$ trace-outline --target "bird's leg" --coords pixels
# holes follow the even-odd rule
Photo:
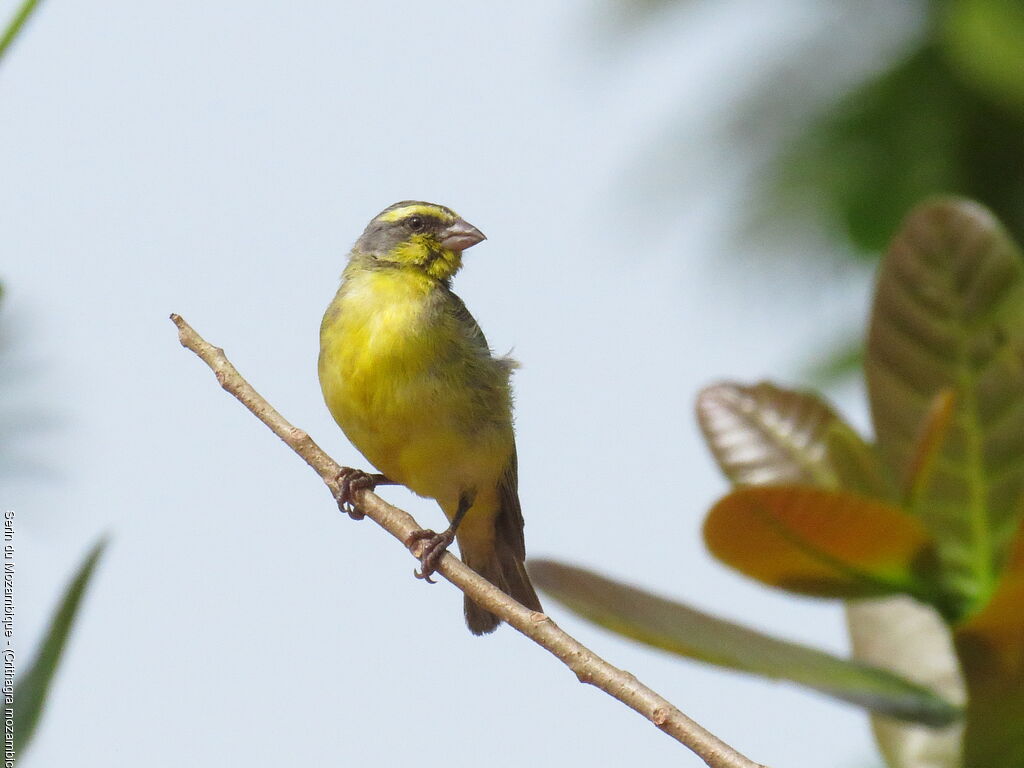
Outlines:
[[[419,555],[420,565],[420,571],[413,571],[416,578],[423,579],[429,583],[435,583],[431,576],[436,570],[448,546],[453,542],[458,527],[473,502],[464,494],[460,498],[458,508],[448,528],[439,533],[426,529],[421,529],[413,532],[405,541],[406,547],[412,547],[415,542],[423,540],[428,542]]]
[[[361,520],[366,516],[356,508],[352,497],[355,492],[361,490],[372,490],[381,485],[395,484],[383,474],[370,474],[358,469],[343,467],[336,477],[337,490],[335,497],[340,511],[346,513],[354,520]]]

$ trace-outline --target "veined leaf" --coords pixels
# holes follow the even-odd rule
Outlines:
[[[914,504],[936,542],[945,586],[960,598],[960,614],[984,602],[991,592],[1021,515],[1020,499],[1024,490],[1024,261],[991,213],[976,204],[959,200],[943,200],[923,205],[909,215],[880,266],[866,358],[866,375],[880,452],[892,468],[903,477],[914,459],[916,434],[934,397],[943,389],[953,390],[956,400],[948,435],[935,459],[927,486],[921,489]]]
[[[904,592],[925,598],[931,590],[917,572],[928,564],[931,543],[921,523],[898,508],[845,491],[832,491],[804,486],[743,487],[723,497],[711,510],[704,524],[704,538],[709,549],[720,561],[766,584],[802,594],[826,597],[868,597]]]
[[[723,473],[736,485],[808,484],[823,488],[843,488],[879,499],[892,499],[895,495],[891,479],[874,450],[821,398],[811,393],[781,388],[768,381],[751,386],[725,382],[708,387],[697,396],[697,417],[704,436]]]
[[[14,742],[16,754],[21,756],[29,744],[41,717],[48,691],[59,663],[83,596],[106,545],[106,540],[101,540],[91,549],[78,569],[65,591],[33,660],[25,669],[16,682],[14,694]],[[6,745],[6,731],[3,737]]]
[[[687,606],[605,578],[586,570],[550,561],[530,561],[529,568],[531,577],[537,586],[578,614],[610,630],[663,650],[716,665],[766,677],[786,680],[812,688],[833,697],[904,720],[939,726],[958,718],[959,710],[925,687],[911,683],[889,672],[863,664],[849,661],[797,644],[781,640],[706,614]]]
[[[967,682],[969,692],[964,743],[965,765],[992,768],[1018,768],[1024,764],[1024,525],[1016,536],[1013,551],[991,600],[979,612],[955,629],[955,640]]]
[[[707,443],[725,475],[736,485],[755,485],[802,483],[834,488],[838,480],[829,462],[825,434],[840,419],[825,402],[811,394],[783,389],[767,382],[748,387],[732,383],[717,384],[704,389],[697,397],[697,417]]]

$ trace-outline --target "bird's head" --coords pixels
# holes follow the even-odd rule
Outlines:
[[[372,220],[353,248],[353,256],[362,259],[371,259],[380,265],[419,270],[435,279],[445,281],[451,278],[461,266],[461,252],[485,239],[483,234],[448,208],[440,205],[417,201],[403,201],[390,206]]]

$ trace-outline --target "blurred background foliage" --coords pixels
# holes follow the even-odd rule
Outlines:
[[[757,169],[742,193],[741,215],[732,222],[747,254],[767,237],[783,244],[771,257],[804,258],[809,254],[873,262],[908,211],[920,201],[939,194],[959,194],[981,202],[994,212],[1018,241],[1024,236],[1024,4],[1017,0],[912,0],[888,4],[843,0],[830,5],[830,22],[806,30],[803,39],[765,43],[780,48],[774,65],[750,78],[752,84],[735,98],[718,136],[718,173],[746,154]],[[613,27],[622,39],[635,39],[685,6],[697,11],[698,0],[618,0]],[[686,171],[693,162],[694,150],[684,127],[671,126],[657,159],[642,171],[646,177],[651,167],[670,167],[662,182],[685,194],[697,194],[692,182],[705,176]],[[811,380],[821,384],[856,373],[863,360],[856,329],[848,329],[833,349],[815,351],[808,361]],[[848,245],[825,252],[790,245],[803,234],[823,230]],[[892,35],[890,28],[903,30],[894,46],[879,45],[880,39]]]
[[[5,691],[4,708],[13,708],[13,744],[8,744],[9,735],[6,728],[0,728],[0,752],[12,766],[32,740],[43,713],[47,697],[57,671],[84,595],[106,545],[105,539],[100,539],[88,552],[63,591],[49,623],[30,657],[19,643],[14,692]],[[0,477],[16,472],[38,471],[39,467],[12,452],[16,436],[25,434],[26,430],[51,424],[47,414],[38,410],[26,409],[19,404],[17,410],[0,409]],[[39,5],[39,0],[25,0],[17,9],[0,34],[0,63]],[[6,395],[12,391],[16,376],[10,364],[8,325],[7,318],[0,316],[0,385]],[[4,287],[0,284],[0,306],[4,298]],[[4,396],[5,406],[10,399]],[[22,653],[29,661],[23,662]]]
[[[802,204],[816,199],[822,215],[830,217],[861,253],[874,258],[911,207],[924,198],[943,193],[963,194],[987,204],[1018,239],[1024,232],[1024,70],[1024,4],[1002,0],[929,0],[924,31],[899,59],[848,93],[840,95],[830,109],[814,119],[778,155],[775,172],[760,194]],[[1002,62],[1016,57],[1017,66],[1004,66]]]
[[[805,225],[810,217],[845,235],[859,257],[875,259],[908,211],[921,200],[939,194],[958,194],[978,200],[991,209],[1018,240],[1024,233],[1024,37],[1024,5],[1016,0],[917,0],[901,3],[900,18],[915,7],[918,20],[902,47],[846,88],[829,83],[841,61],[858,53],[831,49],[835,28],[877,9],[877,4],[842,0],[833,24],[810,32],[824,39],[807,39],[786,47],[775,66],[763,71],[736,104],[724,140],[730,149],[767,146],[770,158],[751,194],[755,220],[784,228]],[[619,28],[625,36],[652,25],[677,6],[696,4],[695,0],[622,0]],[[831,87],[822,95],[815,84],[823,80]],[[796,106],[810,98],[818,102],[809,108]],[[880,55],[865,45],[863,56]]]

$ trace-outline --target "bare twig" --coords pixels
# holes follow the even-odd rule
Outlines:
[[[596,686],[645,717],[666,733],[690,749],[713,768],[765,768],[744,756],[684,714],[667,700],[637,680],[633,675],[610,664],[562,630],[547,615],[526,608],[473,571],[451,554],[444,554],[437,571],[476,602],[552,653],[571,669],[581,682]],[[337,478],[342,470],[304,431],[291,425],[241,376],[219,348],[212,346],[201,337],[178,315],[172,313],[171,318],[178,328],[180,343],[195,353],[213,370],[221,386],[241,402],[314,469],[334,495],[338,492]],[[410,535],[421,528],[409,514],[389,504],[369,490],[356,490],[353,495],[359,510],[403,543],[410,541]],[[418,557],[424,541],[418,540],[407,546]]]

